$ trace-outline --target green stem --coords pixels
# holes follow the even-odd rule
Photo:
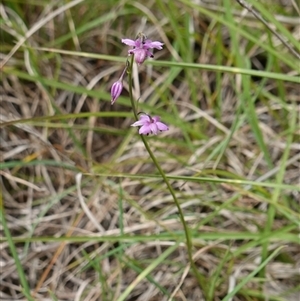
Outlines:
[[[172,196],[177,208],[181,222],[183,226],[185,235],[188,254],[188,258],[195,276],[196,276],[204,294],[206,294],[206,283],[205,285],[206,280],[204,276],[200,274],[195,263],[193,259],[193,255],[192,251],[193,245],[192,238],[187,224],[185,220],[183,212],[180,206],[179,200],[178,200],[174,191],[166,176],[150,147],[144,135],[140,135],[145,147],[153,162],[165,183],[169,191]],[[132,54],[130,65],[128,69],[129,89],[129,94],[133,112],[136,121],[138,118],[138,111],[137,113],[135,102],[133,98],[132,87],[132,69],[134,60],[134,56]]]

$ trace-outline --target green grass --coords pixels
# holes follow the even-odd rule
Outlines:
[[[300,293],[297,251],[299,247],[299,131],[299,42],[295,24],[299,17],[294,5],[247,0],[251,11],[246,14],[237,1],[227,0],[200,6],[189,0],[166,1],[154,0],[146,4],[135,1],[64,1],[4,1],[0,17],[2,65],[1,80],[1,195],[0,218],[4,236],[0,238],[3,266],[0,289],[4,300],[66,300],[101,300],[106,301],[145,300],[296,300]],[[154,52],[155,59],[149,59],[125,78],[122,96],[111,106],[110,88],[120,75],[125,65],[128,47],[121,43],[122,38],[134,38],[142,30],[150,39],[164,42],[164,50]],[[159,116],[171,129],[156,136],[140,137],[131,125],[135,119],[132,104],[138,111]],[[259,14],[264,22],[254,16],[253,12]]]

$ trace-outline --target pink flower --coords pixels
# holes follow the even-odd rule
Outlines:
[[[140,120],[137,121],[130,126],[136,127],[137,126],[141,126],[141,128],[139,130],[139,134],[143,135],[147,135],[151,133],[155,135],[160,131],[165,131],[169,130],[168,126],[160,121],[160,117],[158,116],[156,116],[152,117],[146,114],[144,114],[140,116]]]
[[[143,63],[147,57],[149,57],[153,58],[153,53],[148,49],[152,49],[154,48],[160,50],[162,49],[163,43],[156,41],[152,41],[146,38],[146,37],[143,33],[139,33],[137,38],[136,40],[126,39],[122,39],[122,43],[123,43],[129,46],[130,46],[134,47],[128,51],[128,55],[134,54],[136,63],[139,65]]]

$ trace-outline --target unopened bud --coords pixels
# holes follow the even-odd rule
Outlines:
[[[114,83],[111,88],[111,104],[112,106],[120,95],[123,89],[123,85],[121,80],[120,79]]]

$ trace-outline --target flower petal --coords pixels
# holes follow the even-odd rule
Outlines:
[[[156,122],[156,123],[158,130],[162,131],[166,131],[169,130],[169,127],[165,124],[161,122],[157,121],[159,122]]]
[[[157,127],[156,123],[151,123],[149,126],[151,130],[152,133],[156,135],[157,135],[158,131],[158,127]]]
[[[139,134],[146,135],[152,132],[151,131],[151,130],[149,125],[143,125],[139,130]]]
[[[160,117],[158,116],[154,116],[151,118],[155,121],[153,122],[156,122],[160,121]]]
[[[151,118],[147,115],[146,114],[142,114],[140,117],[140,120],[145,120],[143,121],[151,122]]]
[[[147,57],[147,50],[141,48],[137,48],[132,51],[134,53],[134,57],[137,64],[139,64],[139,65],[143,63]]]
[[[146,51],[147,57],[149,57],[153,58],[154,56],[152,52],[148,50]]]
[[[143,44],[140,39],[136,39],[138,40],[135,40],[135,47],[140,48],[144,45]]]
[[[123,41],[121,42],[129,46],[135,47],[136,45],[136,41],[129,39],[124,39],[120,40]]]
[[[154,48],[160,50],[162,49],[162,47],[164,44],[158,41],[151,42],[153,41],[150,40],[146,40],[144,44],[144,47],[147,48]]]
[[[139,120],[135,122],[130,126],[136,127],[137,126],[143,126],[145,122],[143,120]]]

